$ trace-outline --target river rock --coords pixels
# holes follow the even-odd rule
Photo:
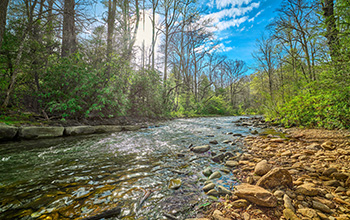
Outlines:
[[[314,210],[315,209],[317,209],[321,211],[326,213],[330,213],[332,212],[330,208],[326,205],[320,202],[313,200],[312,202]]]
[[[218,141],[216,140],[212,140],[208,142],[211,144],[215,144],[214,145],[218,144]]]
[[[283,212],[283,216],[288,220],[300,220],[299,216],[298,218],[297,215],[290,209],[284,209]]]
[[[218,191],[220,195],[228,195],[232,194],[232,192],[224,187],[225,186],[220,186],[219,184],[218,189]]]
[[[248,201],[245,199],[240,199],[233,201],[231,204],[233,208],[238,208],[236,209],[240,208],[244,208],[248,207],[249,203],[250,205],[249,201]]]
[[[72,127],[66,127],[64,130],[64,135],[71,136],[80,135],[84,135],[91,134],[95,133],[95,127],[91,126],[74,126]]]
[[[274,195],[278,198],[282,198],[283,197],[285,193],[281,190],[276,190],[274,193]]]
[[[5,125],[6,124],[0,124],[0,140],[9,140],[13,139],[16,135],[19,129],[17,127]]]
[[[95,133],[109,133],[118,132],[122,131],[122,126],[105,125],[99,125],[101,126],[94,126],[95,129]]]
[[[217,210],[216,209],[213,213],[212,217],[216,220],[230,220],[230,218],[227,218],[223,217],[223,213],[221,211]]]
[[[271,166],[268,164],[266,160],[264,160],[260,161],[255,167],[254,172],[256,175],[262,176],[269,172],[271,170]]]
[[[210,183],[208,184],[203,187],[203,191],[206,192],[210,191],[210,190],[215,188],[215,184],[214,183]]]
[[[332,177],[338,180],[343,181],[347,180],[348,176],[347,174],[339,172],[335,172],[331,174],[331,178]]]
[[[212,173],[209,177],[210,180],[213,179],[219,178],[223,175],[218,171],[216,171]]]
[[[310,196],[316,196],[319,192],[319,191],[316,187],[315,189],[315,185],[311,183],[305,183],[301,185],[296,188],[296,193],[305,195]]]
[[[171,179],[169,182],[169,184],[168,188],[171,189],[176,189],[180,188],[180,187],[182,183],[181,179]]]
[[[325,176],[330,176],[332,173],[337,172],[337,169],[333,167],[331,167],[329,168],[324,171],[323,171],[322,175]]]
[[[329,141],[327,141],[325,142],[320,146],[325,150],[334,150],[336,147],[334,143]]]
[[[202,172],[204,176],[209,177],[213,172],[210,167],[207,167],[207,168],[202,171]]]
[[[242,137],[243,135],[239,133],[236,133],[232,135],[235,137]]]
[[[136,131],[141,129],[141,126],[139,125],[124,125],[126,126],[122,126],[122,130],[125,131]]]
[[[326,186],[332,186],[337,187],[341,185],[339,182],[340,181],[334,180],[328,180],[330,181],[325,181],[324,184]]]
[[[275,186],[280,186],[282,185],[287,186],[292,189],[293,185],[292,177],[288,171],[282,168],[275,168],[269,171],[269,172],[259,179],[256,185],[265,188],[269,188],[271,189],[277,187]]]
[[[190,149],[195,153],[202,153],[207,152],[210,148],[210,146],[208,145],[205,145],[201,146],[197,146]]]
[[[350,187],[350,176],[349,176],[345,183],[346,188],[347,187]]]
[[[295,211],[295,209],[292,203],[292,201],[290,197],[286,194],[284,194],[283,199],[284,203],[284,207],[287,209],[291,209],[294,213]]]
[[[219,196],[219,192],[215,189],[212,189],[208,191],[207,194],[208,196],[212,196],[217,197]]]
[[[225,165],[230,167],[234,167],[238,166],[238,162],[233,160],[230,160],[226,161]]]
[[[34,139],[51,138],[63,136],[64,131],[64,127],[23,127],[19,129],[19,138],[28,139]]]
[[[225,154],[221,153],[213,157],[212,158],[213,161],[219,163],[222,161],[223,161],[224,157],[225,159]]]
[[[275,196],[273,194],[261,187],[244,183],[243,184],[236,186],[236,191],[233,193],[236,195],[240,198],[246,199],[252,203],[262,206],[267,207],[276,207],[277,205],[277,200]]]
[[[298,212],[305,217],[309,217],[307,218],[313,219],[317,217],[318,216],[317,213],[314,209],[308,208],[300,208],[302,209],[298,209]]]
[[[257,135],[259,132],[256,130],[252,130],[250,133],[254,135]]]

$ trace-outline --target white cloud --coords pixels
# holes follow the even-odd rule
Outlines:
[[[238,27],[244,22],[248,20],[254,21],[255,17],[259,15],[261,12],[257,14],[254,18],[249,19],[249,17],[244,15],[250,12],[254,9],[259,7],[260,6],[260,2],[254,2],[250,4],[251,0],[220,0],[220,5],[216,7],[218,8],[224,6],[231,6],[230,8],[226,8],[217,12],[206,15],[203,19],[210,20],[212,23],[216,28],[217,29],[210,29],[213,31],[221,31],[227,29],[231,27]],[[242,7],[243,3],[248,4],[250,5],[243,7]],[[218,4],[218,0],[216,3]]]
[[[228,20],[230,21],[224,21],[220,22],[216,25],[218,30],[221,31],[227,29],[231,27],[238,27],[244,22],[248,20],[248,17],[246,16],[244,17],[242,17],[238,19]]]
[[[260,11],[252,18],[247,21],[249,22],[253,22],[255,19],[256,18],[265,10],[262,10]]]
[[[233,7],[237,6],[239,7],[243,5],[244,4],[248,4],[253,0],[216,0],[216,5],[217,9],[222,9],[229,6]]]

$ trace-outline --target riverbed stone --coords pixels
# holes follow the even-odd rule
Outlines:
[[[310,183],[305,183],[301,185],[296,188],[296,193],[301,194],[308,196],[314,196],[318,195],[319,191],[315,186],[314,184]]]
[[[260,161],[260,162],[256,164],[254,171],[255,174],[261,176],[265,175],[267,173],[271,170],[271,164],[270,166],[267,162],[267,160],[264,160]]]
[[[269,172],[259,179],[256,185],[261,187],[266,188],[272,189],[278,186],[287,186],[292,189],[293,185],[292,177],[288,171],[288,170],[281,168],[277,167],[269,171]]]
[[[240,208],[244,208],[249,207],[247,206],[251,203],[245,199],[239,199],[234,201],[231,203],[231,204],[233,208],[238,208],[236,209]]]
[[[298,209],[298,213],[299,213],[305,217],[307,217],[311,219],[316,218],[318,216],[316,210],[309,208],[300,208],[302,209]]]
[[[209,177],[213,172],[211,168],[209,167],[208,167],[202,171],[203,175],[207,177]]]
[[[203,187],[203,191],[206,192],[210,191],[210,190],[215,188],[215,184],[214,183],[210,183],[208,184]]]
[[[69,136],[84,135],[91,134],[95,133],[95,127],[91,126],[75,126],[71,127],[66,127],[64,130],[64,135]]]
[[[212,173],[209,177],[210,180],[218,178],[219,178],[223,175],[218,171],[216,171]]]
[[[223,161],[224,157],[225,159],[225,154],[223,153],[221,153],[213,157],[212,158],[213,161],[219,163],[222,161]]]
[[[230,218],[226,218],[224,217],[222,212],[218,210],[215,210],[213,213],[212,217],[216,220],[230,220]]]
[[[321,147],[325,150],[333,150],[337,147],[336,146],[333,142],[329,141],[324,142],[322,145],[321,143]]]
[[[330,208],[326,205],[318,201],[313,200],[312,203],[314,205],[312,205],[314,209],[317,209],[325,213],[330,213],[332,212]]]
[[[288,209],[284,209],[283,212],[283,216],[288,220],[300,220],[300,219],[293,211],[293,210],[286,208]]]
[[[341,172],[335,172],[330,175],[331,177],[341,181],[346,181],[349,176],[347,176],[349,175]]]
[[[136,131],[141,129],[141,126],[139,125],[124,125],[123,127],[122,125],[122,130],[125,131]]]
[[[331,167],[323,171],[322,175],[325,176],[329,176],[333,173],[338,171],[337,170],[335,167]]]
[[[207,194],[208,196],[212,196],[217,197],[219,196],[219,192],[215,189],[212,189],[208,191]]]
[[[200,146],[197,146],[190,149],[195,153],[202,153],[207,152],[210,148],[210,146],[208,145],[204,145]]]
[[[230,160],[226,161],[225,165],[229,167],[234,167],[238,166],[238,162],[234,160]]]
[[[36,139],[51,138],[63,136],[64,128],[65,127],[23,127],[19,129],[19,138],[26,139]]]
[[[209,142],[209,143],[214,145],[218,144],[218,141],[216,140],[212,140],[210,141]]]
[[[236,195],[240,198],[245,199],[255,204],[266,207],[276,207],[277,205],[277,198],[271,193],[265,189],[261,187],[255,185],[251,185],[246,183],[243,183],[243,184],[236,186],[236,191],[233,193]]]
[[[228,195],[232,194],[232,192],[224,187],[225,186],[220,186],[220,184],[217,188],[220,195]]]
[[[122,131],[122,126],[106,125],[100,125],[98,126],[94,126],[95,130],[95,133],[109,133],[118,132]]]
[[[0,124],[0,140],[9,140],[13,139],[16,135],[19,129],[17,127],[5,125],[6,124]]]
[[[291,209],[294,213],[295,211],[295,209],[292,203],[292,201],[290,197],[286,194],[284,194],[283,199],[284,203],[284,207],[287,209]]]

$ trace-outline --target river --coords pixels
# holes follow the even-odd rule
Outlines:
[[[108,134],[6,143],[0,145],[0,219],[77,219],[98,214],[113,207],[121,207],[120,215],[110,219],[167,219],[163,214],[170,214],[182,219],[196,216],[198,208],[211,200],[201,189],[206,178],[201,172],[209,165],[213,171],[226,168],[222,164],[213,162],[210,158],[211,154],[223,152],[241,152],[241,137],[232,134],[250,135],[250,127],[237,126],[234,122],[242,117],[214,117],[208,118],[180,119],[169,121],[155,127],[151,127],[132,132],[124,132]],[[196,154],[190,151],[188,147],[192,144],[196,146],[208,144],[214,139],[220,144],[212,145],[208,152],[201,154]],[[219,184],[229,188],[238,183],[231,172],[214,181]],[[175,190],[167,188],[171,179],[181,179],[181,188]],[[234,141],[234,145],[223,143],[224,139]],[[149,196],[141,203],[142,199],[147,192]]]

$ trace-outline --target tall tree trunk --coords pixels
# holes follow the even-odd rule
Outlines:
[[[5,32],[6,21],[7,11],[9,0],[1,0],[0,3],[0,47],[1,49],[3,37]]]
[[[70,55],[75,53],[77,49],[76,35],[75,30],[75,0],[64,0],[64,8],[63,27],[63,31],[62,50],[61,55],[62,57],[66,57]]]
[[[108,3],[108,17],[107,24],[108,22],[107,33],[107,61],[110,63],[113,50],[113,43],[114,27],[116,11],[116,0],[109,0]],[[107,74],[108,79],[110,78],[111,70],[110,65],[108,65]]]
[[[337,55],[336,52],[339,45],[338,32],[338,31],[336,27],[336,20],[334,14],[334,1],[332,0],[324,0],[324,3],[322,8],[324,13],[323,14],[326,20],[326,37],[328,42],[327,42],[330,50],[330,54],[333,61]]]

